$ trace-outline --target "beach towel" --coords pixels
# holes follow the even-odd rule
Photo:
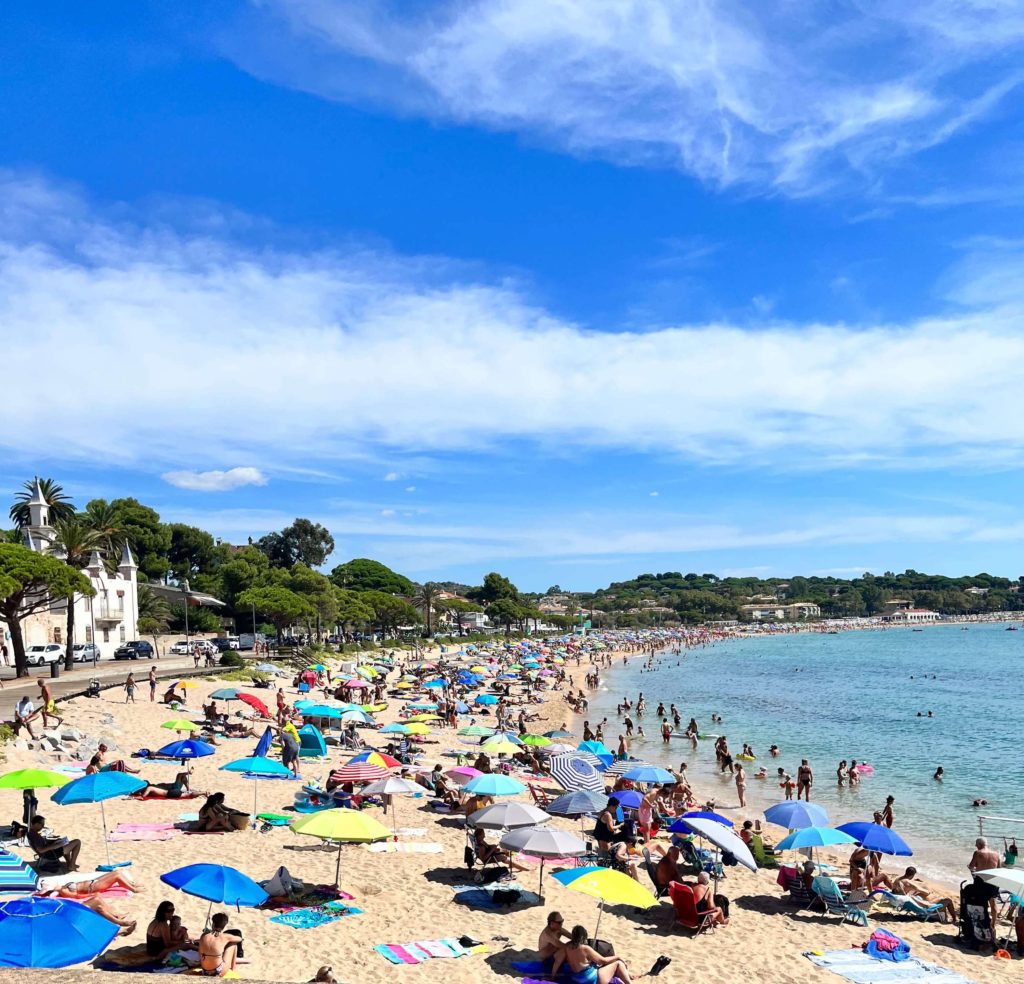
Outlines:
[[[429,959],[450,959],[488,951],[487,946],[479,945],[469,949],[463,947],[455,937],[435,940],[424,940],[403,944],[383,944],[375,946],[374,950],[394,965],[408,964],[412,965],[421,963]]]
[[[901,939],[883,928],[879,928],[873,932],[863,952],[877,959],[893,962],[904,962],[910,957],[910,946]]]
[[[196,792],[183,792],[179,797],[165,797],[149,795],[138,795],[127,797],[137,801],[143,801],[174,802],[180,800],[198,798],[204,794]]]
[[[442,853],[444,847],[440,844],[431,842],[425,843],[406,843],[389,841],[366,845],[367,849],[374,853],[396,853],[419,854],[431,854]]]
[[[198,812],[193,813],[183,813],[178,815],[177,820],[179,822],[198,822],[199,818]]]
[[[340,902],[334,902],[321,907],[302,908],[280,913],[272,917],[270,921],[279,924],[289,926],[296,929],[312,929],[324,925],[335,922],[345,916],[361,914],[362,910],[347,906]]]
[[[181,833],[171,823],[159,824],[140,824],[120,823],[114,831],[107,835],[107,839],[110,843],[133,841],[164,841],[177,836]]]
[[[856,984],[973,984],[975,983],[957,973],[912,957],[905,961],[895,964],[881,961],[857,949],[829,951],[822,954],[804,953],[806,957],[814,963]]]
[[[538,895],[522,888],[515,883],[505,883],[491,888],[476,886],[455,886],[454,902],[472,908],[493,911],[503,911],[513,907],[538,905],[542,902]],[[505,893],[518,893],[517,897],[506,901],[500,894],[497,901],[494,896],[495,891]]]
[[[174,823],[132,823],[122,822],[117,825],[116,832],[140,832],[170,830],[174,829]]]

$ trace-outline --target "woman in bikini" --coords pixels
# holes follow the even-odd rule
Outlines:
[[[572,974],[565,978],[570,984],[608,984],[615,976],[625,984],[633,984],[624,961],[614,956],[603,957],[587,944],[588,936],[586,928],[582,926],[574,926],[568,942],[555,956],[550,978],[556,978],[563,964],[567,964]]]
[[[174,783],[150,783],[143,789],[133,796],[140,799],[159,798],[178,799],[191,792],[190,782],[191,768],[177,774]]]
[[[226,931],[228,917],[226,913],[221,912],[213,915],[211,922],[211,929],[201,935],[198,946],[202,975],[220,977],[227,971],[235,969],[238,948],[242,941],[242,936]]]
[[[146,932],[146,949],[147,955],[156,960],[161,960],[173,951],[176,947],[171,938],[170,922],[175,910],[173,902],[166,900],[159,904],[153,919],[147,927]]]

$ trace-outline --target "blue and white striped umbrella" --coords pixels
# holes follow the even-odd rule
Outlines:
[[[0,850],[0,894],[31,894],[35,891],[38,881],[38,875],[23,859],[9,852]]]
[[[605,772],[605,776],[620,776],[629,771],[635,768],[646,767],[650,767],[648,763],[636,760],[623,760],[614,762]]]
[[[589,762],[580,757],[579,753],[554,756],[549,763],[552,777],[564,788],[568,790],[590,790],[596,792],[604,792],[604,781],[600,772]]]

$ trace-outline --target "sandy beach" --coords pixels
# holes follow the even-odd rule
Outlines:
[[[238,968],[242,978],[308,981],[321,965],[331,965],[339,982],[417,981],[462,984],[508,976],[510,960],[531,958],[548,909],[560,909],[568,927],[578,922],[592,929],[597,917],[597,901],[546,880],[544,904],[499,914],[478,911],[454,903],[452,886],[469,882],[463,861],[464,829],[454,819],[431,811],[425,798],[397,798],[398,825],[423,832],[401,836],[400,844],[440,844],[441,853],[377,853],[358,845],[343,848],[340,884],[362,912],[314,929],[297,929],[269,922],[270,912],[247,909],[230,913],[230,922],[245,934],[245,962]],[[840,980],[801,956],[804,951],[848,948],[862,944],[871,931],[816,914],[794,913],[784,902],[773,871],[750,872],[735,866],[720,887],[733,903],[730,925],[698,938],[673,924],[673,909],[667,902],[648,910],[606,910],[600,935],[612,942],[635,976],[645,973],[662,953],[673,960],[660,980],[730,984],[741,977],[799,984]],[[270,877],[280,864],[308,883],[333,883],[336,852],[282,827],[262,833],[252,829],[229,834],[177,835],[167,840],[119,841],[109,845],[115,860],[132,860],[129,871],[145,893],[111,900],[116,909],[139,921],[134,935],[112,943],[111,952],[144,943],[144,930],[158,902],[171,898],[188,929],[197,933],[203,926],[208,903],[161,885],[158,875],[185,864],[204,861],[231,865],[258,880]],[[141,686],[136,704],[124,704],[124,692],[113,688],[94,701],[80,698],[60,706],[67,724],[107,742],[112,760],[142,747],[154,748],[173,736],[159,726],[178,713],[148,699],[148,688]],[[955,946],[956,927],[873,915],[870,927],[884,926],[910,942],[914,955],[979,981],[1018,980],[1021,963],[973,955]],[[255,738],[224,740],[214,756],[194,761],[193,786],[201,791],[223,790],[229,805],[248,811],[254,799],[252,782],[217,768],[229,760],[252,754]],[[88,872],[104,859],[99,807],[91,805],[61,807],[49,802],[49,791],[39,791],[40,809],[57,832],[83,840],[80,868]],[[469,936],[487,945],[489,953],[395,967],[373,950],[375,944]],[[108,825],[166,823],[199,809],[200,800],[108,801]],[[565,720],[578,736],[581,722],[553,692],[530,729],[538,733],[559,727]],[[259,784],[260,809],[281,811],[291,805],[298,782],[266,781]],[[454,763],[439,753],[463,746],[453,729],[434,729],[422,763]],[[41,752],[10,749],[5,770],[55,764]],[[301,761],[304,779],[323,779],[344,756],[334,749],[328,761]],[[153,783],[173,780],[175,766],[132,762]],[[222,681],[200,680],[188,694],[192,715]],[[3,792],[7,818],[21,815],[20,794]],[[377,718],[382,725],[397,719],[401,702],[392,701]],[[537,890],[536,867],[517,877],[524,888]],[[579,832],[580,825],[557,819],[552,824]],[[582,668],[565,667],[581,684]],[[361,736],[373,742],[373,731],[363,730]],[[285,688],[290,701],[297,691]]]

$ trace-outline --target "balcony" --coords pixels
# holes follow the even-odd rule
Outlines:
[[[92,614],[96,623],[118,623],[124,620],[125,612],[123,604],[114,604],[102,601],[98,602],[94,601]]]

